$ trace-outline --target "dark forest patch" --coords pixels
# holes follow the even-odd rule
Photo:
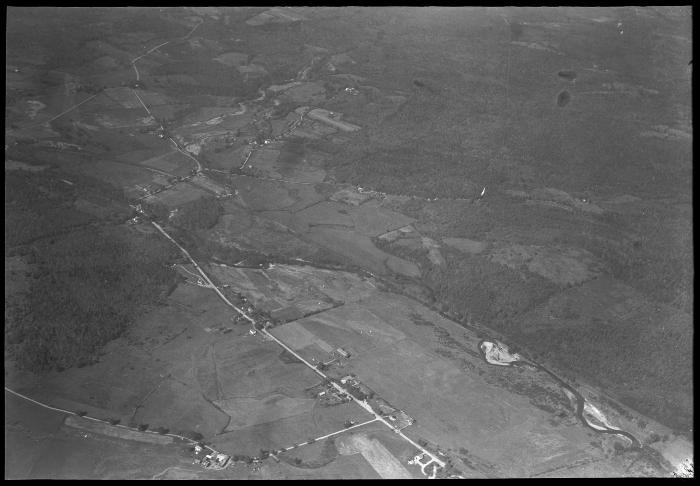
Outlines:
[[[571,95],[568,91],[564,90],[558,94],[557,99],[557,106],[561,107],[565,107],[571,100]]]
[[[576,71],[570,70],[560,70],[557,74],[559,77],[568,81],[573,81],[576,79],[577,75]]]

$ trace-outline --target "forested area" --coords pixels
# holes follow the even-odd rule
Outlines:
[[[111,221],[116,222],[126,219],[130,211],[125,203],[121,201],[122,195],[113,187],[90,178],[73,175],[67,176],[55,170],[48,169],[41,172],[33,172],[22,170],[5,171],[5,249],[30,242],[38,238],[63,233],[72,228],[99,222],[94,216],[74,209],[73,204],[78,197],[89,197],[98,196],[102,199],[109,198],[112,202]],[[65,182],[63,177],[70,177],[72,185]]]
[[[147,306],[155,301],[175,283],[175,274],[165,265],[177,255],[169,245],[156,237],[125,230],[123,226],[117,226],[132,213],[119,190],[88,177],[75,174],[67,175],[55,169],[46,169],[40,172],[14,170],[5,172],[5,255],[21,254],[33,270],[24,277],[26,291],[5,302],[5,328],[6,350],[20,367],[34,371],[42,371],[86,364],[95,360],[101,346],[120,335]],[[103,207],[109,215],[106,220],[74,209],[74,202],[80,198]]]
[[[51,239],[43,239],[32,246],[27,258],[35,269],[30,277],[29,289],[21,301],[6,302],[5,319],[6,349],[20,367],[36,372],[84,365],[96,360],[101,347],[124,332],[136,317],[144,313],[149,306],[175,287],[175,274],[166,265],[177,256],[171,245],[155,236],[148,236],[127,231],[120,227],[95,228],[90,227]]]
[[[384,249],[393,254],[422,264],[424,271],[423,282],[432,290],[435,300],[446,311],[464,321],[471,319],[499,332],[510,345],[520,347],[538,362],[564,369],[593,383],[605,386],[623,402],[652,417],[656,418],[682,432],[692,427],[692,340],[687,338],[692,332],[692,321],[680,313],[674,314],[668,308],[659,310],[646,318],[615,322],[585,317],[578,325],[561,327],[546,324],[534,331],[520,323],[521,316],[560,290],[544,278],[526,272],[522,273],[489,261],[482,257],[458,255],[443,247],[441,251],[448,263],[444,266],[430,265],[422,249],[413,250],[395,245],[384,245]]]
[[[167,80],[167,76],[179,76],[183,75],[190,76],[197,81],[197,95],[205,94],[216,96],[232,96],[240,98],[250,98],[256,96],[259,88],[268,80],[262,77],[245,77],[234,68],[214,61],[210,61],[192,58],[186,60],[159,65],[153,69],[150,75],[154,77],[157,87],[162,81],[170,94],[180,93],[186,96],[192,95],[192,86],[188,84],[179,85],[177,81],[171,85]]]
[[[128,32],[148,31],[164,38],[170,38],[186,35],[188,28],[177,22],[170,21],[154,9],[137,9],[126,8],[117,10],[101,7],[93,7],[85,9],[50,7],[44,7],[41,15],[31,9],[12,9],[8,11],[9,15],[6,40],[13,50],[27,45],[26,33],[28,29],[33,32],[32,41],[51,51],[52,55],[46,59],[46,67],[63,69],[67,67],[80,66],[102,55],[100,51],[89,46],[90,42],[108,42],[112,36],[120,36]]]
[[[172,219],[171,223],[179,228],[192,231],[196,230],[209,229],[217,224],[222,213],[223,209],[219,201],[214,198],[201,198],[182,205],[178,208]]]
[[[464,162],[464,158],[460,153],[439,152],[423,150],[417,147],[405,148],[381,148],[375,151],[365,147],[364,149],[349,149],[349,153],[340,153],[329,160],[327,168],[333,170],[334,175],[338,181],[369,188],[391,194],[412,195],[423,197],[474,197],[476,186],[471,180],[472,169]]]
[[[423,282],[433,291],[436,301],[445,303],[451,312],[466,318],[471,314],[472,318],[490,326],[494,322],[502,323],[507,322],[514,322],[518,315],[557,292],[557,287],[540,276],[526,273],[521,275],[514,270],[479,257],[466,257],[442,249],[446,262],[445,266],[432,266],[425,272]]]
[[[606,385],[625,403],[652,417],[661,418],[670,426],[682,432],[692,428],[692,339],[687,338],[692,329],[674,328],[668,325],[662,326],[657,320],[642,320],[632,322],[606,322],[594,320],[590,325],[577,326],[560,329],[545,329],[527,334],[518,331],[516,326],[506,330],[539,359],[551,362],[589,380]]]

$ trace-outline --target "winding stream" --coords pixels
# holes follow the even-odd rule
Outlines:
[[[632,442],[634,448],[642,448],[640,442],[631,434],[622,430],[608,427],[603,425],[604,428],[599,428],[591,424],[584,415],[586,400],[580,393],[561,378],[554,373],[543,366],[527,360],[518,360],[503,365],[512,367],[517,366],[528,365],[546,373],[573,396],[576,400],[576,415],[581,422],[587,427],[599,433],[619,435],[628,439]],[[320,269],[348,271],[352,273],[358,274],[365,278],[374,275],[361,269],[346,269],[341,267],[333,266],[318,265],[310,262],[290,261],[287,259],[280,259],[284,261],[277,261],[273,262],[291,265],[309,266]],[[260,96],[255,99],[245,100],[240,103],[241,111],[235,115],[245,113],[250,104],[264,102],[266,99],[266,91],[262,87],[259,91]],[[297,74],[295,81],[303,81],[316,59],[312,59],[311,64]],[[261,265],[260,264],[248,267],[234,265],[234,267],[243,268],[253,268],[257,269],[270,267],[271,260]],[[492,364],[487,359],[480,345],[486,340],[481,340],[477,346],[482,357],[488,364]],[[450,317],[441,312],[438,312],[444,317],[452,320]],[[460,324],[464,327],[470,327],[463,324]]]
[[[638,439],[628,432],[618,429],[608,427],[603,425],[604,429],[592,425],[584,415],[586,400],[578,391],[557,375],[543,366],[528,360],[519,360],[500,365],[513,367],[527,365],[544,372],[554,379],[557,383],[570,393],[576,400],[576,416],[585,426],[599,433],[620,435],[630,440],[636,449],[643,448]],[[493,364],[488,361],[481,345],[487,340],[481,340],[477,346],[483,359],[489,364]]]

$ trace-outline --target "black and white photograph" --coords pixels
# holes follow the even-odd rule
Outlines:
[[[289,6],[16,6],[6,6],[4,411],[5,415],[5,479],[130,480],[253,480],[585,478],[694,478],[692,6]]]

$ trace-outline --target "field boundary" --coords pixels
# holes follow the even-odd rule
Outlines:
[[[166,435],[147,431],[138,431],[122,425],[113,425],[93,420],[90,422],[73,414],[65,418],[64,425],[89,432],[118,438],[126,440],[159,444],[162,445],[174,443],[174,438]]]

